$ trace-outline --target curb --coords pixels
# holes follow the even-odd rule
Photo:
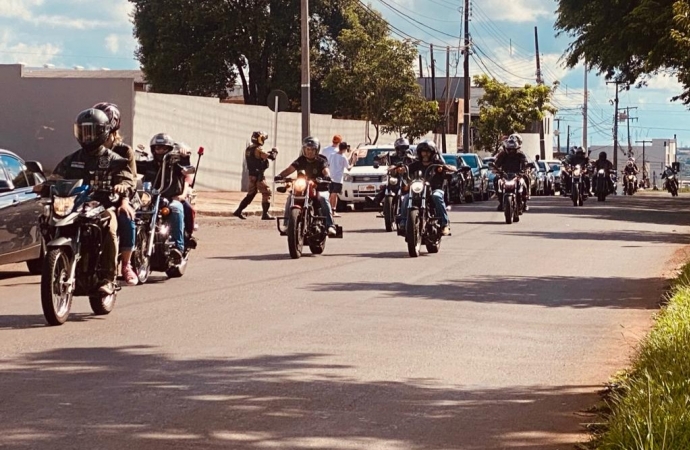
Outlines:
[[[234,211],[234,208],[230,208],[227,210],[197,210],[197,215],[204,217],[233,217],[237,218],[233,215]],[[248,217],[260,216],[264,213],[259,210],[249,211],[245,210],[244,215]],[[271,208],[268,214],[280,216],[285,213],[283,209]]]

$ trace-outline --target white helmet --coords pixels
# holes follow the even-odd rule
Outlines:
[[[520,148],[523,142],[522,138],[521,137],[518,133],[514,133],[509,136],[509,140],[511,140],[511,139],[516,141],[518,145],[518,148]]]

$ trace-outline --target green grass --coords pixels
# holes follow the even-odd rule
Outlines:
[[[668,303],[659,313],[652,331],[642,342],[630,371],[616,380],[608,400],[610,410],[608,414],[606,430],[597,439],[597,449],[604,450],[690,450],[690,265],[686,265],[673,286]]]

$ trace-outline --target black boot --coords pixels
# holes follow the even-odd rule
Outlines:
[[[504,209],[503,201],[503,197],[502,195],[498,195],[499,201],[497,209],[497,211],[503,211]]]
[[[246,217],[243,213],[243,210],[250,204],[253,199],[251,198],[245,197],[241,202],[237,209],[233,214],[235,216],[241,219],[246,219]]]
[[[269,214],[270,203],[266,202],[262,203],[262,205],[263,213],[261,219],[262,220],[274,220],[274,217]]]

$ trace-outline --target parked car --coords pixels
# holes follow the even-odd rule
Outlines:
[[[393,145],[366,145],[360,147],[356,150],[358,159],[353,167],[345,172],[342,192],[339,196],[338,209],[342,211],[351,203],[357,211],[363,210],[365,206],[365,197],[370,196],[375,196],[381,185],[387,180],[387,165],[381,165],[375,169],[374,163],[378,156],[382,154],[394,151]]]
[[[537,195],[544,195],[546,196],[555,195],[553,171],[548,163],[542,160],[537,161],[537,174],[538,180]]]
[[[22,262],[26,262],[30,273],[35,274],[41,274],[42,267],[43,244],[38,224],[38,220],[44,207],[39,203],[40,195],[33,192],[33,186],[44,182],[42,166],[34,161],[26,162],[17,155],[9,151],[0,149],[0,265]]]
[[[455,203],[472,202],[473,198],[474,181],[471,169],[458,154],[443,154],[445,163],[459,169],[456,173],[452,174],[447,181],[445,186],[446,194],[446,200],[447,204]]]
[[[488,175],[489,187],[489,191],[491,195],[495,194],[495,180],[497,176],[496,173],[491,170],[489,170]],[[485,166],[489,166],[490,163],[495,163],[496,158],[494,157],[487,157],[483,159],[483,162]]]
[[[485,165],[477,153],[460,153],[459,155],[467,165],[471,167],[474,179],[474,198],[477,200],[489,200],[489,180],[488,182],[489,167]]]
[[[553,171],[552,173],[553,177],[553,191],[558,193],[561,189],[561,175],[562,163],[557,160],[548,160],[544,162],[546,162]]]

